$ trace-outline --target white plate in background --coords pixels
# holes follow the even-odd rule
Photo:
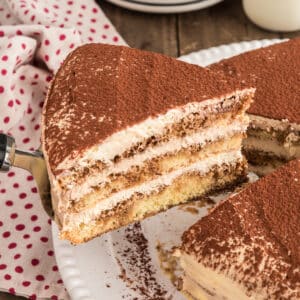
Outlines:
[[[106,0],[114,4],[128,9],[133,10],[150,13],[179,13],[197,10],[209,7],[218,3],[223,0]]]
[[[136,251],[134,244],[128,242],[126,236],[132,232],[129,226],[113,232],[108,233],[85,244],[77,246],[72,246],[69,242],[58,240],[58,231],[57,226],[53,223],[52,228],[54,246],[57,262],[64,284],[73,300],[130,300],[135,298],[140,299],[148,299],[142,297],[139,291],[134,291],[132,287],[128,287],[123,280],[119,277],[123,270],[131,280],[140,283],[141,279],[140,276],[141,270],[137,263],[136,268],[126,263],[123,254],[128,250],[131,256]],[[173,208],[165,212],[147,219],[141,222],[141,232],[148,241],[148,253],[151,258],[149,263],[153,271],[153,276],[155,280],[167,293],[166,297],[172,295],[174,300],[184,300],[183,296],[178,292],[160,268],[158,256],[156,249],[157,242],[163,243],[169,248],[178,244],[182,233],[186,229],[207,212],[207,207],[200,208],[199,215],[195,215],[177,208]],[[204,66],[243,52],[275,43],[281,40],[263,40],[237,43],[215,47],[197,52],[181,57],[180,59],[187,62]],[[141,252],[136,255],[138,259],[142,259],[144,254]]]

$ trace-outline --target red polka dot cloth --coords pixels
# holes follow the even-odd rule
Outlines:
[[[40,144],[40,127],[41,111],[48,84],[52,75],[58,68],[67,54],[81,44],[92,42],[100,42],[116,44],[125,44],[101,10],[93,0],[0,0],[0,130],[15,137],[18,148],[36,150]],[[10,173],[0,173],[0,290],[25,296],[31,299],[67,299],[68,296],[59,274],[55,259],[51,237],[51,222],[42,208],[36,186],[32,176],[28,172],[13,168]]]

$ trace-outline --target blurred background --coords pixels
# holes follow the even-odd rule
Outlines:
[[[172,14],[156,14],[131,11],[117,6],[102,0],[97,1],[127,43],[132,47],[159,52],[176,57],[198,50],[210,47],[229,43],[259,39],[286,38],[290,38],[300,36],[300,0],[252,0],[244,1],[249,6],[253,6],[250,12],[253,16],[255,12],[262,21],[267,20],[281,28],[284,26],[289,30],[294,25],[297,30],[292,32],[268,31],[253,24],[246,15],[243,9],[242,0],[225,0],[207,8],[191,12]],[[147,2],[170,2],[172,3],[180,1],[172,0],[157,0]],[[128,2],[114,0],[114,2]],[[293,21],[293,24],[288,24]]]

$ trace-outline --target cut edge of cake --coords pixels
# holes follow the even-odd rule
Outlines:
[[[247,137],[243,142],[243,150],[249,162],[249,170],[252,171],[261,176],[265,175],[273,171],[280,166],[296,158],[300,158],[300,124],[292,123],[287,120],[277,120],[260,116],[249,114],[250,124],[247,133]]]
[[[300,113],[299,96],[300,92],[299,87],[300,76],[299,72],[300,64],[299,56],[300,48],[300,38],[295,38],[287,41],[283,41],[269,46],[250,51],[222,60],[218,63],[212,64],[209,68],[216,72],[220,72],[256,87],[256,91],[253,104],[248,111],[250,119],[250,125],[247,134],[248,138],[244,140],[244,151],[249,163],[249,170],[261,175],[265,175],[275,170],[276,168],[289,161],[296,158],[300,158]]]

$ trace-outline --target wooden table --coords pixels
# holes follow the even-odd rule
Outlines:
[[[195,51],[218,45],[230,43],[257,39],[288,38],[300,36],[300,31],[291,33],[268,32],[259,28],[250,22],[244,14],[242,9],[241,0],[227,0],[213,7],[199,11],[181,14],[161,15],[146,14],[137,12],[129,11],[115,6],[104,1],[98,1],[103,10],[129,45],[130,46],[162,53],[176,57]]]
[[[258,39],[289,38],[300,36],[300,31],[291,33],[268,32],[259,28],[251,23],[244,14],[242,8],[240,0],[227,0],[213,7],[199,11],[181,14],[161,15],[146,14],[142,13],[129,11],[115,6],[104,1],[98,0],[98,2],[106,14],[129,45],[133,47],[163,53],[175,57],[190,53],[191,52],[210,47],[228,43]],[[0,300],[19,300],[24,298],[6,294],[0,292]]]

